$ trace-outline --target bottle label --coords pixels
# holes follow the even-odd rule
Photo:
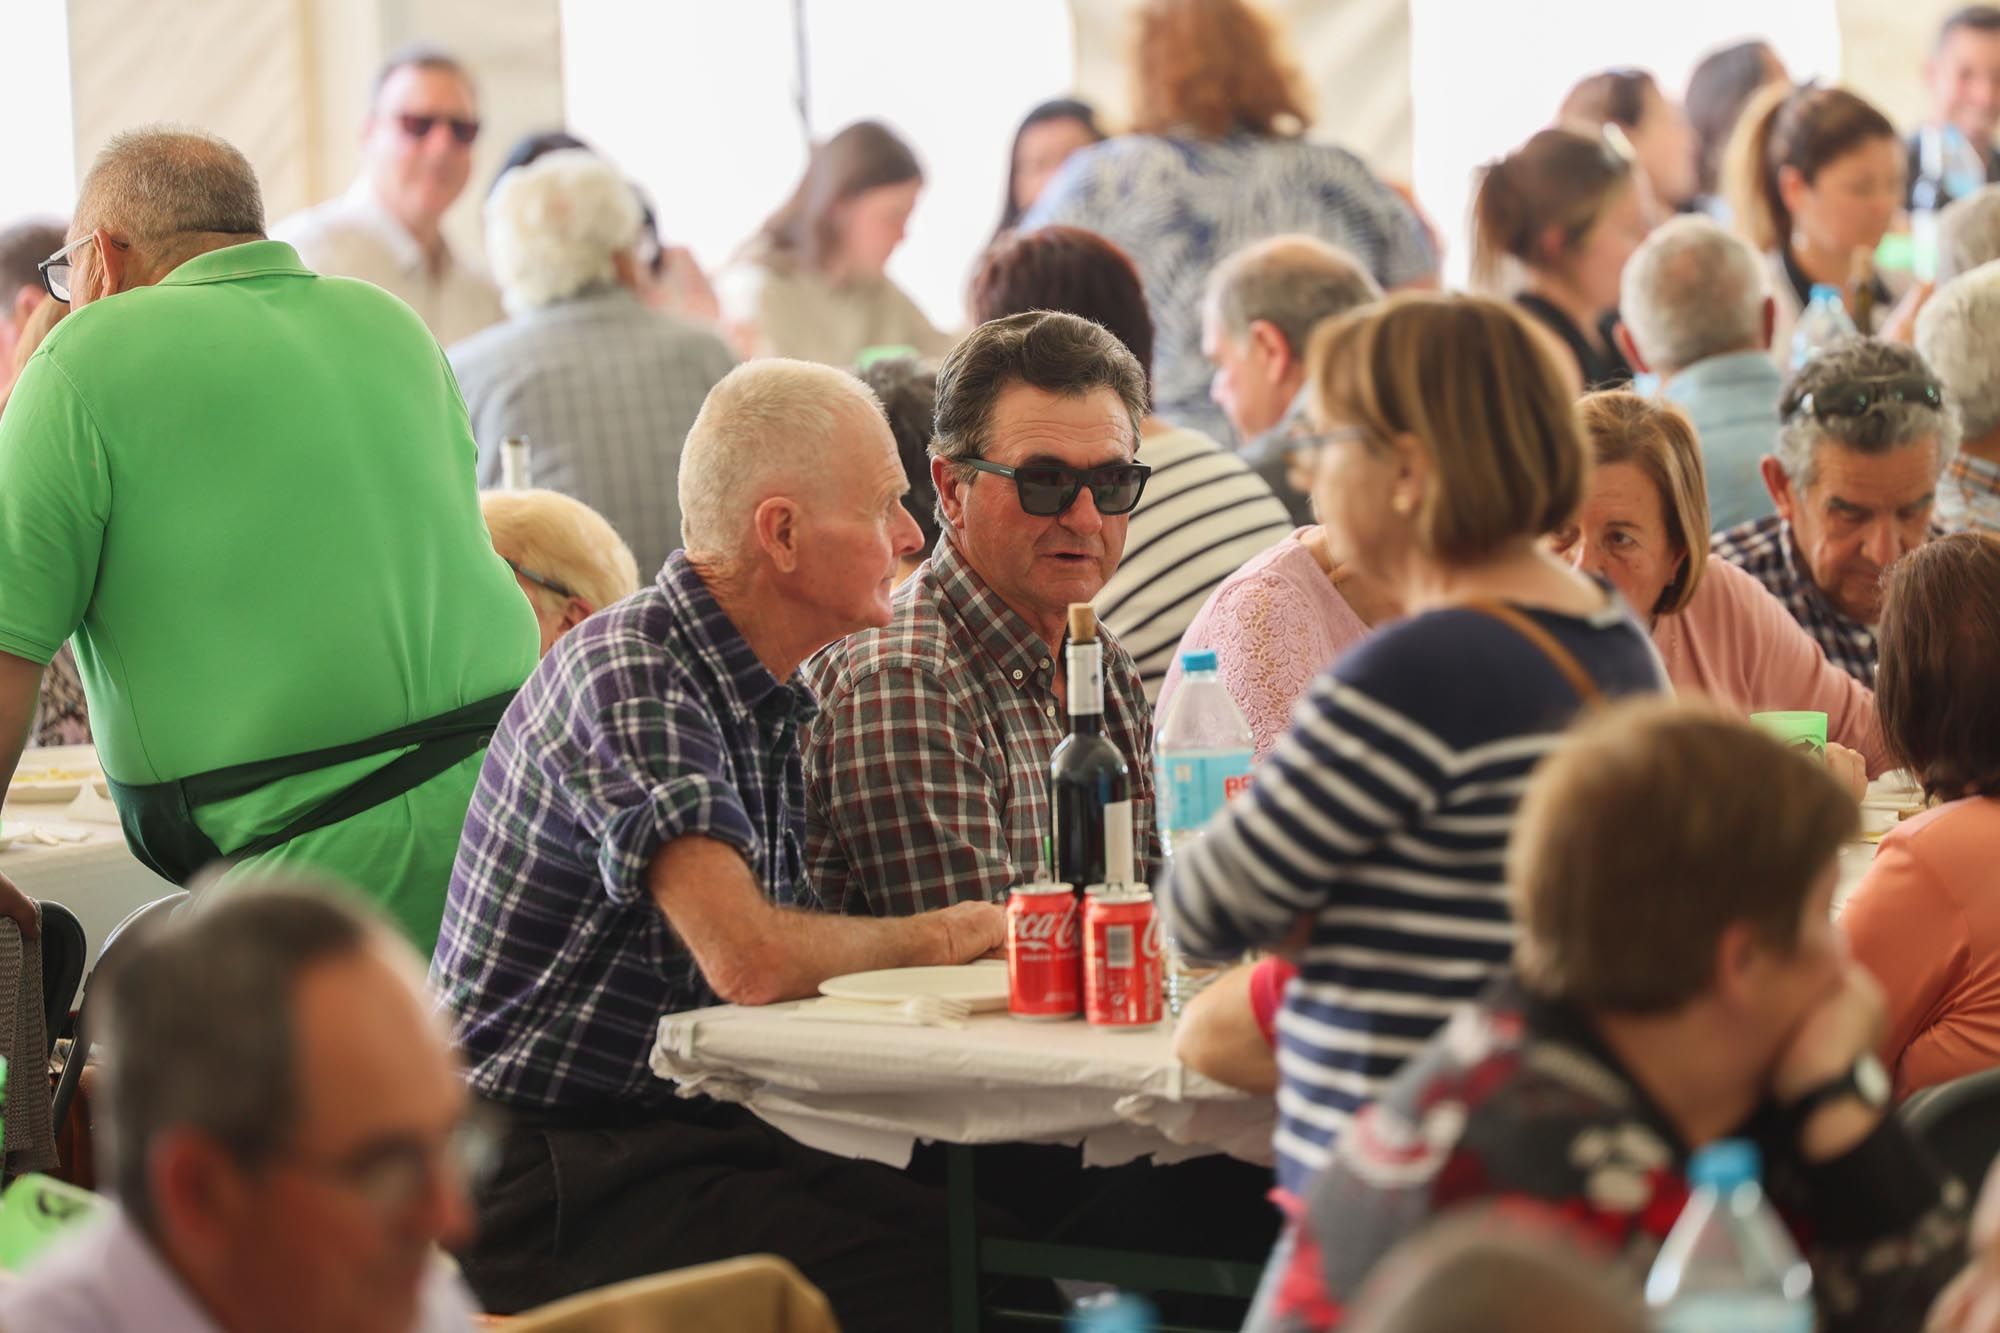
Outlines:
[[[1245,750],[1163,755],[1156,762],[1156,796],[1161,814],[1162,832],[1173,833],[1198,830],[1229,801],[1248,790],[1252,780],[1253,751]]]
[[[1096,643],[1070,643],[1067,653],[1068,709],[1071,716],[1101,715],[1103,711],[1102,647]]]
[[[1133,815],[1131,801],[1108,802],[1104,808],[1105,842],[1105,883],[1135,883]]]

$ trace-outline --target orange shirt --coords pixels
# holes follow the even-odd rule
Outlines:
[[[1838,919],[1856,956],[1886,988],[1890,1018],[1881,1058],[1894,1075],[1896,1096],[2000,1065],[2000,798],[1970,798],[1948,803],[1903,823],[1884,837],[1873,864]]]

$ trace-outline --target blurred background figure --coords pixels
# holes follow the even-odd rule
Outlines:
[[[1556,117],[1559,125],[1585,130],[1600,130],[1607,125],[1616,125],[1627,140],[1648,183],[1654,203],[1663,212],[1679,211],[1689,206],[1697,193],[1696,140],[1685,110],[1663,94],[1652,74],[1640,69],[1614,69],[1591,75],[1577,83],[1566,96]]]
[[[2000,186],[1989,185],[1947,205],[1939,215],[1935,282],[1941,286],[1962,274],[2000,257]]]
[[[1944,285],[1917,318],[1916,344],[1920,355],[1936,376],[1958,417],[1960,441],[1937,484],[1935,522],[1945,532],[1977,529],[2000,536],[2000,263],[1988,263]]]
[[[1623,267],[1650,230],[1653,205],[1647,180],[1620,135],[1555,128],[1542,131],[1485,170],[1474,199],[1473,281],[1494,294],[1508,294],[1565,344],[1587,390],[1629,384],[1633,372],[1613,338]]]
[[[911,357],[885,357],[854,373],[875,392],[888,421],[909,486],[902,503],[915,521],[924,542],[921,551],[900,559],[897,582],[907,579],[929,555],[939,536],[936,493],[931,475],[929,451],[935,416],[937,367],[934,363]]]
[[[43,285],[37,264],[60,249],[67,240],[67,223],[60,219],[33,219],[15,223],[0,231],[0,405],[4,402],[20,366],[39,343],[38,337],[22,351],[23,335],[37,310],[52,300]],[[38,331],[44,334],[61,313],[52,313]]]
[[[361,172],[345,195],[285,219],[272,228],[272,238],[290,243],[308,266],[320,272],[362,278],[393,293],[418,312],[440,343],[446,346],[502,319],[498,290],[478,267],[452,250],[442,232],[443,218],[465,189],[480,125],[475,86],[467,67],[452,54],[432,46],[412,46],[389,56],[377,73],[362,130]]]
[[[449,349],[479,447],[479,478],[485,487],[500,484],[504,439],[527,437],[533,482],[574,497],[604,515],[650,574],[682,543],[676,483],[682,443],[709,391],[736,363],[715,331],[650,308],[640,296],[645,280],[637,252],[642,233],[639,199],[617,168],[585,149],[560,149],[505,174],[486,203],[488,246],[513,318]]]
[[[1691,72],[1684,101],[1686,114],[1695,137],[1696,189],[1695,206],[1726,224],[1730,221],[1728,207],[1721,197],[1721,179],[1725,148],[1748,102],[1760,90],[1772,84],[1790,85],[1791,79],[1781,59],[1766,41],[1750,40],[1723,47],[1704,57]]]
[[[1924,88],[1929,103],[1926,118],[1908,138],[1908,181],[1912,186],[1924,175],[1943,174],[1947,197],[1963,197],[1984,183],[2000,179],[2000,152],[1993,141],[2000,124],[2000,6],[1971,3],[1950,13],[1941,24],[1936,42],[1923,67]]]
[[[872,347],[899,347],[932,357],[944,354],[954,340],[934,327],[906,292],[886,275],[887,265],[901,243],[925,183],[922,169],[910,145],[880,122],[860,120],[813,148],[805,171],[793,193],[718,277],[717,286],[729,332],[742,356],[779,356],[847,367]]]
[[[1285,232],[1314,235],[1356,254],[1384,288],[1429,283],[1436,279],[1437,257],[1425,228],[1409,205],[1351,152],[1302,137],[1313,121],[1303,80],[1275,25],[1241,0],[1150,0],[1140,8],[1128,66],[1135,97],[1131,132],[1081,151],[1022,222],[1024,229],[1062,223],[1097,232],[1117,244],[1138,265],[1157,332],[1152,368],[1156,414],[1226,443],[1229,423],[1208,397],[1209,370],[1201,354],[1201,302],[1209,273],[1222,259],[1251,242]]]
[[[992,239],[996,242],[1017,226],[1025,213],[1037,202],[1057,173],[1075,152],[1105,139],[1090,104],[1064,97],[1041,103],[1027,113],[1016,132],[1010,152],[1005,202]]]
[[[574,498],[547,490],[483,491],[480,505],[496,552],[508,563],[536,615],[541,637],[540,652],[545,655],[560,637],[590,615],[639,590],[641,575],[630,550],[601,515]]]

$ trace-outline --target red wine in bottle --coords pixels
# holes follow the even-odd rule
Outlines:
[[[1057,879],[1074,886],[1079,899],[1090,885],[1131,882],[1135,876],[1131,776],[1126,760],[1103,732],[1103,686],[1102,653],[1094,611],[1087,603],[1069,607],[1069,638],[1066,655],[1070,733],[1054,750],[1049,773]]]

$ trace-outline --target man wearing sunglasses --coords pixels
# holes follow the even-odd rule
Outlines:
[[[1777,512],[1716,534],[1713,550],[1760,580],[1821,646],[1829,660],[1872,688],[1878,659],[1875,626],[1882,610],[1882,576],[1891,564],[1929,539],[1940,475],[1956,450],[1959,422],[1922,357],[1907,345],[1850,337],[1817,354],[1792,380],[1780,405],[1781,429],[1776,452],[1761,459],[1762,478]]]
[[[361,172],[346,194],[283,221],[272,230],[275,238],[291,242],[307,265],[320,272],[361,278],[391,291],[417,311],[441,344],[448,346],[504,318],[498,290],[487,275],[455,254],[441,231],[444,216],[464,191],[472,167],[472,147],[480,130],[475,90],[468,70],[452,55],[432,47],[412,47],[392,55],[377,73],[361,134]]]
[[[107,1048],[99,1122],[106,1129],[106,1178],[117,1196],[24,1276],[0,1287],[0,1328],[78,1333],[198,1333],[281,1328],[297,1333],[470,1333],[470,1299],[437,1252],[468,1239],[473,1222],[466,1184],[486,1142],[411,950],[332,885],[269,883],[228,893],[199,915],[183,915],[141,940],[102,979],[109,1020],[97,1029]]]
[[[932,468],[943,534],[925,564],[898,590],[893,621],[829,646],[806,667],[822,710],[807,729],[808,851],[812,879],[830,909],[884,916],[912,914],[964,900],[1003,901],[1012,885],[1037,877],[1052,824],[1047,775],[1050,755],[1068,731],[1064,657],[1067,606],[1091,601],[1119,564],[1130,514],[1144,490],[1149,468],[1133,461],[1146,398],[1144,373],[1129,351],[1107,330],[1076,316],[1036,310],[979,325],[939,367]],[[1148,877],[1153,859],[1149,712],[1131,656],[1107,636],[1103,655],[1106,734],[1131,765],[1139,872]]]

